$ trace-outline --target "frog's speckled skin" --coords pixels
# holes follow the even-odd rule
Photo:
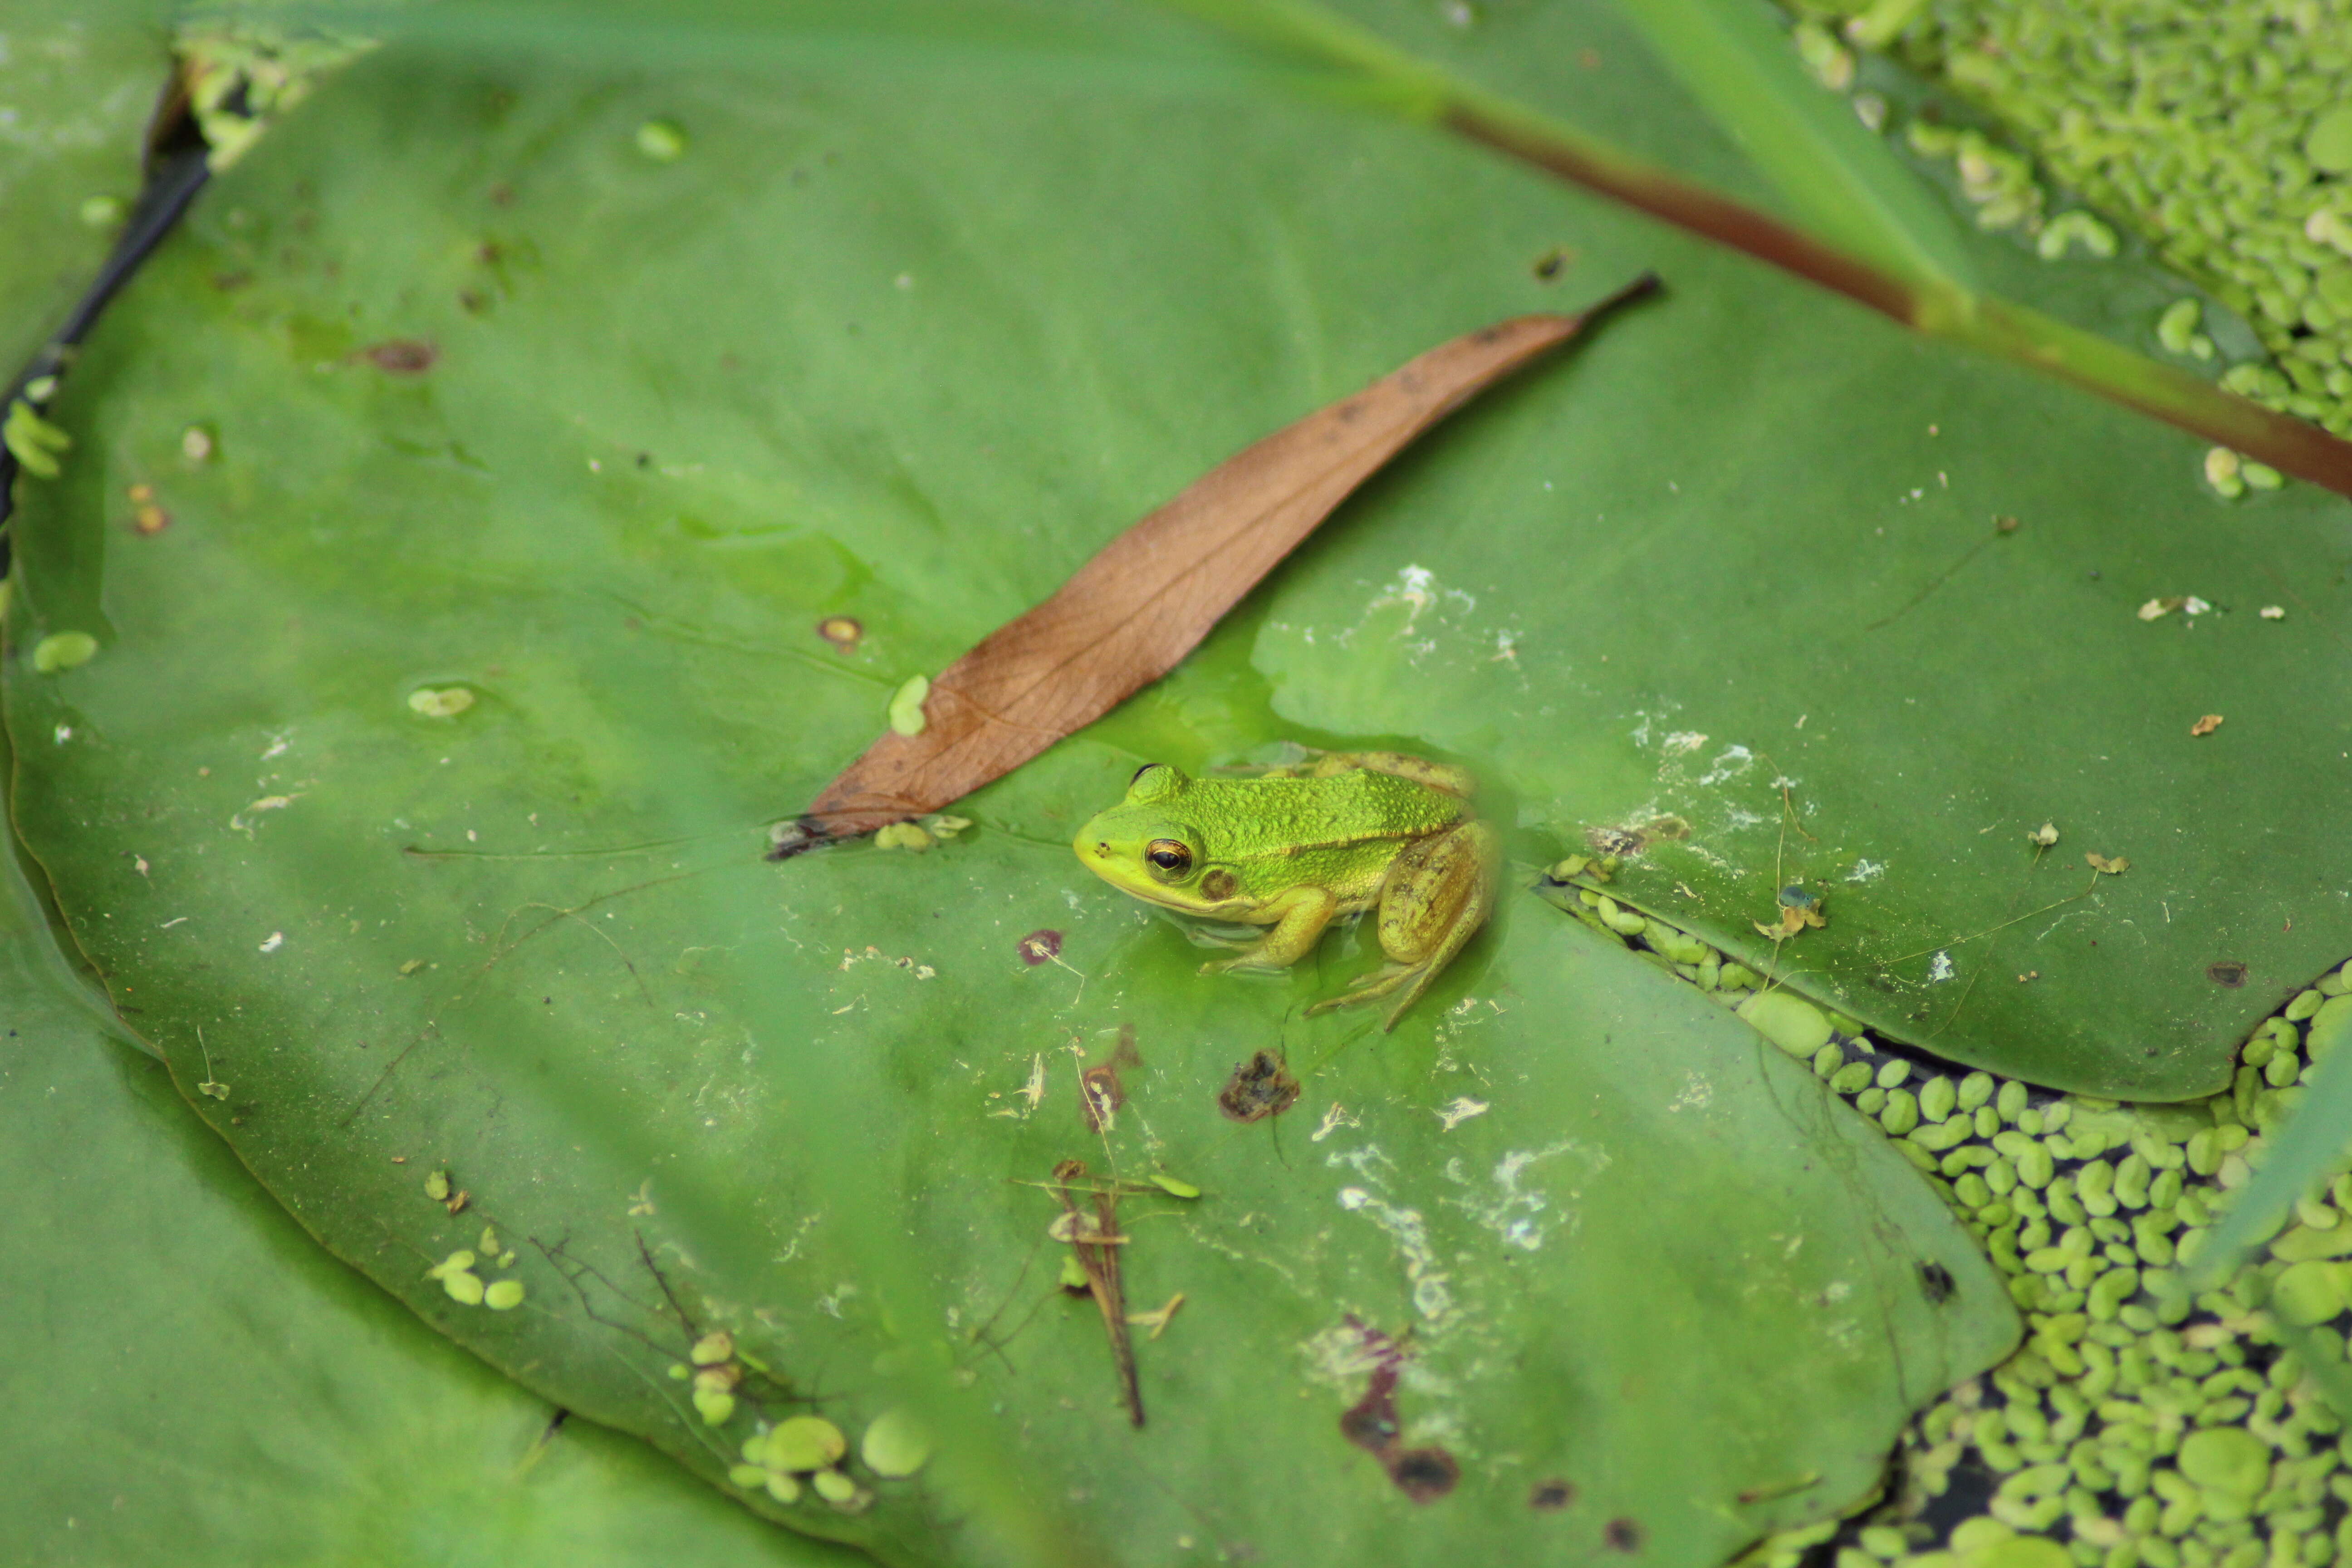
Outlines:
[[[1311,951],[1330,921],[1378,909],[1386,967],[1357,981],[1353,994],[1318,1005],[1314,1011],[1402,992],[1386,1022],[1389,1028],[1486,921],[1492,909],[1497,839],[1469,806],[1472,781],[1462,771],[1394,753],[1332,754],[1255,779],[1193,779],[1170,764],[1149,765],[1135,775],[1125,800],[1086,824],[1073,845],[1081,861],[1116,887],[1160,906],[1197,916],[1273,928],[1255,944],[1203,971],[1286,968]]]

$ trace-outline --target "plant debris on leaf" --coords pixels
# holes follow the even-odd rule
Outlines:
[[[1581,316],[1528,315],[1443,343],[1358,393],[1246,447],[1113,540],[1045,602],[993,632],[923,688],[918,676],[891,705],[891,728],[825,789],[805,815],[807,836],[778,849],[780,854],[866,832],[950,803],[1012,770],[1172,668],[1246,593],[1362,482],[1418,436],[1489,385],[1570,339],[1602,311],[1656,289],[1649,276]]]

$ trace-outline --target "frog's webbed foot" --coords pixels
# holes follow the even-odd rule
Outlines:
[[[1232,950],[1246,949],[1254,946],[1262,940],[1263,933],[1247,927],[1212,927],[1195,923],[1187,925],[1185,931],[1188,940],[1199,946]]]
[[[1288,968],[1313,949],[1339,908],[1338,900],[1326,889],[1302,885],[1281,895],[1267,907],[1267,912],[1277,917],[1264,936],[1230,958],[1205,963],[1201,973],[1226,973],[1240,970],[1279,970]]]

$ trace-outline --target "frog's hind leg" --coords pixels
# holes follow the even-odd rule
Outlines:
[[[1493,910],[1500,842],[1491,825],[1473,820],[1448,833],[1409,846],[1394,861],[1382,888],[1378,921],[1381,946],[1390,962],[1380,970],[1359,977],[1347,996],[1329,999],[1307,1010],[1310,1014],[1400,993],[1383,1024],[1384,1032],[1392,1031],[1401,1017],[1485,923]]]

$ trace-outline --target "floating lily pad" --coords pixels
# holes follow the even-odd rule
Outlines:
[[[2340,507],[2292,490],[2233,510],[2199,492],[2188,444],[2065,394],[1930,353],[1848,311],[1439,142],[1310,110],[712,79],[612,79],[392,52],[360,66],[236,168],[94,342],[58,413],[78,439],[62,479],[30,497],[15,645],[88,630],[105,657],[45,676],[11,661],[8,723],[26,751],[16,806],[79,938],[204,1113],[313,1231],[449,1334],[565,1405],[648,1436],[770,1515],[915,1563],[958,1556],[957,1422],[920,1472],[781,1486],[742,1444],[794,1415],[864,1434],[936,1358],[1008,1414],[992,1440],[1050,1526],[1143,1559],[1181,1538],[1291,1562],[1590,1552],[1618,1544],[1696,1563],[1864,1496],[1904,1412],[2003,1350],[2014,1322],[1995,1282],[1922,1184],[1800,1064],[1681,984],[1519,895],[1394,1038],[1297,1011],[1366,963],[1339,940],[1287,981],[1202,980],[1184,934],[1085,876],[1066,838],[1144,759],[1207,765],[1293,740],[1426,746],[1470,763],[1530,867],[1608,837],[1627,900],[1672,913],[1838,1011],[2044,1080],[2187,1093],[2216,1075],[2232,1033],[2345,945],[2252,914],[2333,884],[2331,841],[2275,835],[2283,766],[2319,798],[2330,701],[2319,618],[2136,617],[2148,596],[2192,591],[2228,607],[2268,562],[2323,603]],[[1467,326],[1591,297],[1654,263],[1674,295],[1471,411],[1347,510],[1176,678],[962,807],[978,825],[918,858],[857,845],[768,865],[763,837],[880,730],[892,695],[1049,591],[1112,531],[1238,446]],[[1147,1424],[1131,1426],[1097,1306],[1060,1289],[1051,1172],[1068,1159],[1115,1183],[1127,1294],[1131,1332]],[[460,1302],[424,1273],[491,1225],[516,1252],[517,1308]],[[1217,1091],[1264,1050],[1298,1081],[1296,1106],[1244,1126],[1219,1113]],[[1076,1071],[1119,1060],[1127,1104],[1091,1131]],[[169,483],[170,531],[139,534],[117,500],[130,482]],[[2075,846],[2132,862],[2074,901]],[[1827,921],[1769,942],[1790,886]],[[683,127],[686,156],[648,160],[637,127]],[[740,1357],[692,1371],[691,1347],[723,1327]],[[219,431],[210,465],[179,463],[190,424]],[[226,301],[209,279],[232,260],[254,278]],[[1205,1195],[1139,1191],[1164,1166]]]

